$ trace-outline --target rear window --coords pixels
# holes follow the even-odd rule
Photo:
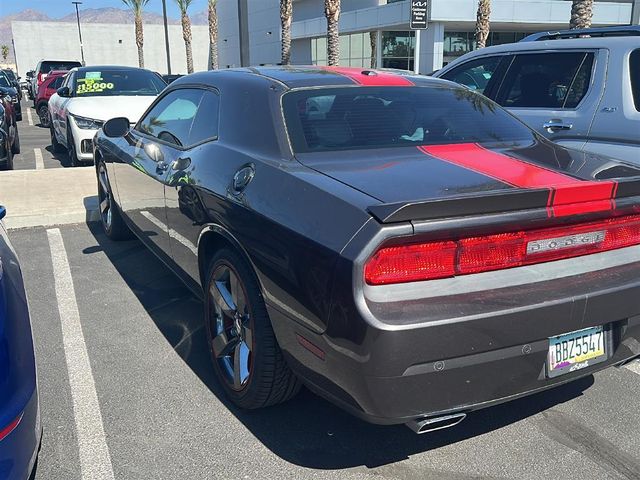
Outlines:
[[[43,73],[47,74],[52,71],[57,70],[70,70],[73,68],[82,66],[80,62],[75,62],[53,61],[42,61],[40,68],[39,73]]]
[[[636,110],[640,112],[640,49],[631,53],[630,60],[630,74],[632,89]]]
[[[465,88],[437,87],[358,87],[298,90],[284,95],[283,104],[286,124],[294,149],[297,153],[460,143],[476,142],[481,143],[495,142],[504,143],[530,141],[534,138],[533,132],[496,104],[477,93]]]

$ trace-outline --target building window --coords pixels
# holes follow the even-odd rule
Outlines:
[[[415,33],[412,31],[390,31],[382,33],[382,66],[385,68],[393,68],[405,70],[413,70],[413,65],[415,42]]]
[[[444,63],[446,64],[467,53],[476,49],[477,44],[474,32],[445,32],[444,41]],[[487,46],[491,46],[517,42],[530,34],[529,32],[499,32],[491,31],[487,40]]]
[[[344,66],[362,67],[369,68],[371,65],[371,45],[369,32],[340,36],[340,54],[339,65]],[[327,41],[326,37],[319,37],[311,40],[312,63],[315,65],[327,65]]]

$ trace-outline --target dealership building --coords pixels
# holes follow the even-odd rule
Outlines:
[[[473,49],[477,0],[429,0],[430,20],[427,30],[413,31],[409,28],[411,0],[342,0],[340,23],[340,64],[346,66],[371,67],[372,61],[378,66],[413,70],[417,66],[421,73],[430,73]],[[220,0],[218,4],[219,24],[219,55],[221,67],[275,64],[281,62],[279,0]],[[514,42],[533,32],[568,28],[572,1],[564,0],[492,0],[490,45]],[[293,0],[292,47],[292,63],[326,65],[326,23],[323,0]],[[595,1],[593,26],[601,26],[639,23],[640,0]],[[374,44],[382,48],[375,48],[372,59],[372,35]]]

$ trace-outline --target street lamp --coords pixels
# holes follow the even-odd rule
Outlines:
[[[171,75],[171,69],[170,54],[168,34],[167,18],[166,7],[166,0],[162,0],[163,10],[164,31],[165,35],[165,42],[167,61],[167,65],[168,75]]]
[[[71,3],[75,5],[76,11],[78,29],[80,44],[81,53],[82,65],[85,66],[85,62],[83,49],[83,45],[81,32],[79,14],[78,5],[82,4],[84,2],[78,1],[72,1]]]

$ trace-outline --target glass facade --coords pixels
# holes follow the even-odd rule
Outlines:
[[[371,68],[371,46],[370,33],[362,33],[340,36],[340,65],[346,66]],[[325,37],[311,39],[312,63],[315,65],[327,65],[327,41]]]
[[[414,66],[415,32],[411,31],[384,31],[382,35],[382,67],[406,70],[412,70]],[[371,68],[371,47],[370,34],[367,32],[340,36],[340,65]],[[452,32],[446,31],[444,35],[444,65],[469,52],[476,49],[475,32]],[[497,32],[491,32],[487,41],[487,46],[518,42],[531,32]],[[311,39],[312,61],[313,65],[327,65],[327,41],[325,37]]]

